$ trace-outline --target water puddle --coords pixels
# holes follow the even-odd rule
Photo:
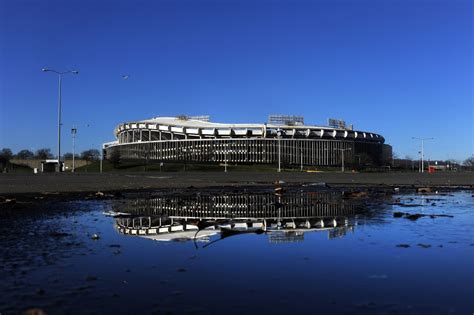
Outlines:
[[[60,203],[43,208],[0,213],[0,314],[17,314],[31,308],[39,308],[49,314],[119,313],[164,314],[283,313],[438,314],[465,314],[474,311],[474,199],[471,192],[388,194],[384,192],[347,192],[311,187],[301,189],[277,187],[266,190],[246,192],[218,190],[196,191],[189,194],[152,193],[131,195],[119,200],[105,201],[92,200]]]
[[[366,218],[370,215],[380,214],[365,208],[363,203],[355,200],[345,200],[340,192],[291,192],[280,195],[273,193],[251,193],[198,194],[190,196],[161,196],[154,198],[129,200],[122,204],[113,206],[115,210],[104,214],[115,217],[115,227],[119,233],[159,241],[188,241],[210,243],[233,236],[247,234],[266,235],[269,242],[275,243],[282,242],[294,242],[303,241],[305,233],[318,232],[326,232],[329,238],[342,237],[348,232],[353,232],[358,223],[358,218],[362,216]]]

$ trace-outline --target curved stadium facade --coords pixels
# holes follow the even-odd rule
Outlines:
[[[387,156],[391,156],[391,147],[384,144],[385,140],[381,135],[371,132],[354,130],[344,126],[326,126],[304,125],[302,118],[294,120],[294,116],[281,116],[277,121],[270,119],[274,123],[254,124],[231,124],[210,122],[207,116],[195,117],[180,116],[176,117],[159,117],[151,119],[120,124],[115,130],[116,141],[104,144],[105,155],[107,159],[119,158],[124,161],[212,163],[253,164],[277,164],[280,157],[282,166],[302,165],[309,166],[337,166],[342,164],[342,154],[346,163],[356,163],[363,164],[369,162],[374,165],[383,165]]]

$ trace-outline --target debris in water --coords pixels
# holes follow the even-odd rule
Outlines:
[[[0,203],[3,204],[16,203],[16,199],[9,199],[2,196],[0,196]]]
[[[432,246],[429,244],[424,244],[421,243],[417,244],[419,247],[425,248],[429,248]]]
[[[432,191],[430,187],[421,187],[417,189],[417,192],[420,193],[431,193]]]
[[[405,216],[406,218],[414,221],[419,219],[421,217],[425,215],[419,214],[406,214]]]
[[[396,246],[396,247],[403,248],[408,248],[411,246],[408,244],[399,244],[397,245]]]
[[[393,215],[394,218],[399,218],[403,217],[409,219],[413,221],[415,221],[422,217],[428,217],[428,216],[433,219],[439,217],[447,217],[451,218],[455,217],[453,215],[439,214],[433,214],[427,215],[429,214],[425,214],[413,213],[415,214],[400,212],[394,212]]]
[[[46,315],[46,314],[43,310],[36,308],[32,308],[27,310],[22,314],[25,315]]]
[[[49,236],[57,238],[69,236],[70,234],[64,232],[60,232],[54,231],[49,233]]]

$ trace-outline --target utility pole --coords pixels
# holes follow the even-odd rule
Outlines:
[[[103,169],[103,150],[101,150],[100,165],[100,172],[102,175]]]
[[[281,139],[282,131],[279,127],[277,130],[278,148],[278,172],[281,172]]]
[[[337,149],[339,148],[334,148],[334,150],[339,151],[341,151],[341,157],[342,161],[341,166],[341,172],[344,173],[345,169],[345,162],[344,153],[345,151],[349,151],[353,148],[343,148]]]
[[[421,165],[420,165],[421,167],[420,172],[423,173],[424,173],[424,141],[427,140],[432,140],[435,138],[422,138],[412,137],[412,139],[420,140],[421,142],[421,158],[420,156],[421,163],[420,161]]]
[[[62,125],[61,121],[62,105],[62,93],[61,89],[62,81],[62,76],[69,73],[74,74],[78,74],[79,72],[75,70],[70,70],[62,72],[59,72],[55,70],[46,68],[43,68],[42,71],[45,72],[52,72],[57,74],[59,79],[58,94],[58,149],[58,164],[57,171],[61,173],[61,125]]]
[[[72,165],[72,172],[75,172],[75,141],[77,130],[77,128],[73,128],[71,129],[72,139],[73,148]]]

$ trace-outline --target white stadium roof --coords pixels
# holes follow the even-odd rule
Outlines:
[[[186,127],[205,128],[246,128],[250,129],[255,128],[283,128],[300,129],[315,128],[336,129],[331,127],[326,126],[306,125],[293,126],[277,125],[258,123],[233,124],[225,123],[218,123],[206,121],[195,119],[184,119],[177,117],[155,117],[155,118],[139,121],[136,123],[150,123],[168,125],[173,125]]]

